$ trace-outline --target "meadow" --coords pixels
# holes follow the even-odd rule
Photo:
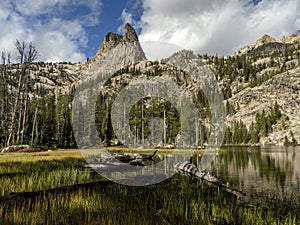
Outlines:
[[[244,205],[233,196],[201,181],[180,175],[176,175],[162,183],[144,187],[123,186],[109,181],[97,174],[93,174],[86,170],[80,169],[76,165],[84,162],[79,150],[61,150],[52,152],[0,154],[0,196],[0,224],[105,224],[109,225],[118,224],[126,225],[141,224],[196,224],[280,224],[300,224],[299,201],[292,195],[280,196],[274,196],[270,193],[265,193],[261,198],[260,203],[250,206]],[[74,188],[59,188],[69,186]]]

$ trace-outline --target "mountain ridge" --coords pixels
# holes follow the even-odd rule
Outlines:
[[[270,144],[281,145],[288,143],[300,142],[300,75],[300,33],[277,40],[266,34],[253,44],[244,48],[237,54],[227,57],[200,55],[196,56],[195,60],[202,60],[215,76],[224,95],[224,103],[227,107],[227,127],[225,138],[225,144],[259,144],[263,145]],[[30,77],[29,97],[32,101],[29,118],[35,118],[44,103],[51,100],[49,96],[55,95],[55,99],[60,99],[60,106],[56,106],[57,110],[61,109],[63,104],[66,110],[65,115],[70,112],[71,108],[70,102],[76,89],[86,86],[78,105],[82,108],[86,108],[90,93],[88,88],[101,81],[105,87],[106,93],[113,93],[115,89],[122,88],[140,76],[145,77],[163,76],[177,82],[185,89],[192,92],[199,91],[193,80],[189,78],[189,74],[179,68],[169,67],[167,59],[160,62],[152,62],[147,60],[139,42],[137,34],[132,26],[126,23],[124,36],[110,32],[106,35],[95,56],[84,64],[58,63],[33,63],[28,67],[24,78]],[[15,103],[14,99],[17,93],[18,79],[22,70],[22,65],[2,65],[0,70],[3,75],[0,79],[3,79],[10,96],[1,91],[3,99],[7,99],[9,108],[5,109],[4,104],[1,109],[10,110]],[[209,108],[203,94],[199,92],[195,96],[191,95],[199,107],[204,107],[198,111],[205,114],[199,122],[199,132],[207,142],[208,137],[204,136],[210,131],[208,118]],[[178,61],[184,64],[186,55],[191,54],[188,50],[173,54],[170,58],[178,57]],[[281,118],[274,119],[274,104],[282,114]],[[75,130],[85,129],[89,132],[91,122],[85,118],[85,128],[79,127]],[[33,120],[34,126],[45,133],[42,123],[36,124],[38,120]],[[253,143],[251,135],[256,128],[258,141]],[[33,140],[30,123],[27,140]],[[245,131],[245,136],[239,143],[238,134]],[[65,124],[61,116],[57,126]],[[104,107],[105,112],[99,116],[103,116],[109,113],[108,109]],[[44,119],[48,119],[49,115],[45,112]],[[34,138],[43,138],[37,133]],[[50,103],[58,105],[58,100]],[[265,124],[261,125],[259,120],[263,120]],[[54,135],[55,130],[48,133]],[[55,117],[50,121],[54,124]],[[65,103],[62,95],[66,96]],[[10,115],[1,111],[3,115]],[[148,107],[150,102],[145,101]],[[108,100],[112,95],[108,94]],[[62,112],[56,112],[58,116]],[[37,143],[43,139],[37,139]],[[26,93],[21,90],[22,95]],[[57,134],[58,139],[62,137]],[[206,142],[202,140],[202,144]]]
[[[99,48],[98,49],[96,54],[95,57],[99,56],[108,51],[116,46],[120,44],[124,44],[132,42],[139,42],[139,40],[135,30],[134,29],[129,23],[126,23],[125,26],[125,35],[123,36],[119,34],[116,34],[112,32],[110,32],[105,36],[103,41]]]
[[[233,55],[236,61],[243,60],[250,69],[241,67],[237,64],[232,64],[236,67],[235,69],[239,75],[228,83],[227,77],[233,75],[227,72],[221,76],[218,73],[219,61],[224,61],[222,65],[226,64],[229,59],[213,58],[208,57],[208,61],[213,61],[207,65],[212,68],[219,80],[220,84],[224,87],[228,86],[232,93],[231,97],[227,98],[223,103],[228,102],[233,105],[240,105],[234,115],[227,115],[229,128],[237,121],[243,120],[248,130],[252,122],[255,122],[255,116],[259,113],[265,112],[267,114],[274,104],[278,104],[284,118],[269,127],[270,133],[260,138],[260,144],[270,144],[283,145],[286,140],[294,138],[300,142],[300,126],[298,123],[300,119],[297,115],[297,111],[292,109],[299,106],[297,95],[299,91],[295,86],[300,85],[297,76],[300,72],[299,69],[299,63],[296,59],[299,50],[295,50],[299,47],[300,39],[300,35],[295,34],[289,37],[284,37],[279,40],[277,40],[268,35],[264,35],[253,44],[242,49],[240,53]],[[288,127],[283,127],[278,123],[284,123]],[[293,99],[289,100],[288,97],[292,93]],[[293,80],[294,85],[289,86],[291,80]],[[293,54],[287,58],[285,54]],[[281,91],[280,98],[276,95]],[[159,63],[158,68],[163,67]],[[293,47],[296,49],[291,49],[288,47]],[[127,76],[125,72],[124,79]],[[146,61],[143,65],[147,65]],[[288,88],[284,88],[287,84]],[[292,52],[287,53],[288,50]]]
[[[232,54],[234,56],[239,55],[252,53],[256,51],[257,52],[261,52],[261,53],[274,51],[279,49],[284,50],[285,47],[288,47],[294,45],[298,45],[299,47],[300,41],[300,34],[293,34],[290,36],[284,36],[280,39],[276,39],[272,37],[269,35],[265,34],[254,43],[250,45],[246,46],[242,48],[238,51]]]

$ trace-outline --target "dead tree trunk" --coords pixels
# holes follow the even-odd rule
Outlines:
[[[11,145],[12,140],[14,139],[15,131],[15,121],[17,114],[20,98],[20,92],[22,76],[20,73],[19,82],[18,80],[17,94],[13,108],[11,120],[10,129],[9,129],[10,131],[6,145],[7,146]]]
[[[17,141],[23,142],[25,127],[28,115],[28,103],[30,76],[30,65],[33,61],[37,59],[37,51],[31,42],[26,48],[26,44],[17,40],[15,45],[19,53],[19,56],[21,68],[21,73],[19,77],[15,101],[12,112],[12,117],[10,127],[10,132],[6,144],[8,147],[15,138],[16,118],[19,112],[19,119],[17,129]],[[21,100],[24,105],[24,110],[20,102]],[[22,99],[20,99],[21,97],[22,95]]]
[[[37,106],[36,105],[34,116],[32,128],[31,141],[31,145],[33,145],[35,138],[34,139],[35,128],[37,127],[36,123],[37,125],[37,116],[39,105],[38,103]]]
[[[238,197],[238,199],[244,203],[245,204],[249,205],[251,199],[243,191],[235,189],[228,184],[209,174],[209,172],[204,172],[199,170],[198,167],[193,164],[189,162],[184,162],[182,163],[180,162],[175,165],[175,170],[179,173],[185,175],[190,175],[214,185],[215,185],[229,193],[230,193]]]

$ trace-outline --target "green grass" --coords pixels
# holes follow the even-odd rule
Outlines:
[[[71,168],[59,169],[53,170],[48,172],[46,171],[34,171],[28,174],[17,174],[16,176],[0,178],[0,184],[1,182],[0,191],[1,196],[7,195],[12,192],[29,192],[42,190],[54,188],[62,186],[67,186],[75,184],[87,183],[92,181],[91,176],[89,172],[85,171],[77,172],[76,168],[70,167]]]
[[[275,211],[274,207],[266,208],[257,206],[252,208],[238,205],[233,197],[225,193],[218,193],[217,188],[213,188],[206,185],[203,186],[199,181],[192,181],[185,177],[175,176],[171,181],[149,187],[127,187],[112,183],[109,187],[97,187],[92,190],[79,189],[77,192],[71,192],[52,194],[40,199],[11,202],[0,208],[0,212],[2,215],[2,224],[122,224],[126,225],[137,224],[206,224],[212,225],[219,224],[245,224],[249,225],[264,224],[299,224],[299,215],[279,211],[281,202],[276,203],[279,208]]]
[[[91,174],[87,171],[77,169],[75,165],[84,161],[79,151],[70,150],[68,151],[42,152],[38,153],[22,153],[2,154],[0,157],[0,195],[2,196],[7,195],[12,192],[27,192],[36,191],[77,184],[89,182],[93,181]]]
[[[176,175],[170,179],[158,184],[147,187],[132,187],[119,185],[111,182],[109,186],[81,187],[75,190],[60,191],[56,193],[44,194],[34,199],[24,198],[0,202],[0,224],[102,224],[109,225],[120,224],[124,225],[141,224],[145,225],[156,224],[206,224],[210,225],[221,224],[245,224],[250,225],[263,224],[300,224],[300,202],[293,196],[287,196],[274,198],[271,193],[265,193],[265,198],[260,201],[264,204],[258,204],[253,207],[238,205],[235,197],[214,187],[193,179],[178,175]],[[74,151],[61,151],[63,152],[40,153],[12,154],[0,156],[0,171],[19,173],[11,177],[1,176],[1,195],[6,195],[11,192],[17,192],[37,190],[42,190],[50,188],[94,181],[99,178],[92,178],[89,173],[75,169],[74,164],[82,161],[82,157]]]
[[[164,149],[135,149],[133,148],[129,149],[124,147],[124,148],[119,147],[119,148],[114,147],[111,147],[107,148],[108,153],[109,152],[116,153],[126,153],[124,152],[139,153],[150,154],[157,150],[158,150],[157,154],[168,154],[177,153],[181,154],[185,153],[194,154],[202,154],[206,152],[206,150],[204,149]],[[225,149],[222,149],[218,150],[212,150],[210,151],[217,152],[220,154],[225,153],[226,151]]]

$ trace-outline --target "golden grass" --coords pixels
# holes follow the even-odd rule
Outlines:
[[[0,163],[19,162],[28,162],[45,161],[62,160],[68,158],[79,159],[83,159],[83,157],[79,149],[69,149],[67,150],[57,150],[49,152],[47,151],[43,152],[25,153],[8,153],[0,154]]]
[[[78,170],[76,166],[79,163],[84,162],[84,159],[81,153],[78,149],[71,149],[69,150],[59,150],[46,152],[24,153],[6,153],[0,155],[0,195],[6,195],[12,192],[24,192],[48,189],[61,186],[65,186],[94,181],[93,179],[88,171],[82,170]]]
[[[102,150],[107,150],[108,152],[115,153],[115,152],[122,153],[138,153],[151,154],[155,151],[158,150],[158,154],[171,154],[175,153],[182,154],[202,154],[207,151],[204,149],[197,150],[189,149],[176,149],[178,150],[171,149],[140,149],[136,148],[114,147],[107,147],[109,148],[97,149],[61,149],[48,152],[48,151],[29,153],[0,153],[0,163],[21,162],[30,162],[45,161],[64,160],[69,158],[72,159],[84,160],[84,156],[104,153],[106,152]],[[222,149],[218,151],[214,151],[220,154],[226,152],[226,150]]]
[[[110,152],[118,152],[123,153],[127,152],[138,153],[152,153],[157,150],[158,150],[157,154],[170,154],[174,153],[185,154],[202,154],[206,152],[208,150],[204,149],[152,149],[148,148],[144,149],[132,148],[112,147],[108,147],[106,150]],[[211,150],[211,152],[214,152],[223,153],[227,150],[223,149],[219,149],[221,150]]]

